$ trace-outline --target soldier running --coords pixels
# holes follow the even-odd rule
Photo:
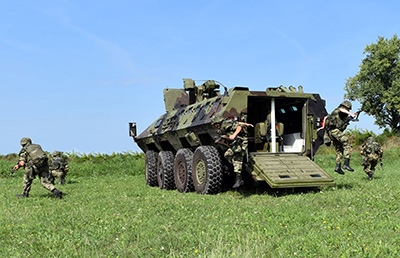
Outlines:
[[[42,186],[52,192],[57,198],[62,199],[62,192],[55,188],[55,186],[49,182],[49,172],[48,159],[46,153],[42,150],[41,145],[33,144],[30,138],[24,137],[26,138],[22,138],[20,143],[22,148],[19,154],[19,160],[18,164],[14,166],[14,169],[17,170],[22,167],[26,168],[23,183],[23,194],[19,195],[15,195],[19,198],[22,197],[28,198],[32,183],[37,174],[39,175],[41,184]]]
[[[56,177],[58,180],[58,184],[65,184],[65,178],[69,170],[69,166],[67,160],[63,157],[62,152],[58,151],[54,151],[50,157],[49,163],[50,179],[51,183],[54,184]]]
[[[345,121],[349,116],[356,117],[356,115],[350,112],[352,105],[350,101],[344,101],[326,118],[326,122],[325,126],[327,131],[327,134],[333,143],[336,153],[336,165],[335,172],[344,175],[345,174],[342,168],[352,172],[355,170],[349,166],[351,156],[352,148],[349,138],[344,132],[348,125]],[[343,156],[345,159],[343,167],[341,167],[341,163]]]
[[[362,162],[361,164],[364,168],[365,173],[368,175],[369,180],[372,180],[378,160],[382,161],[383,151],[382,147],[375,141],[374,137],[370,137],[366,140],[368,141],[362,145],[361,156],[362,154]]]

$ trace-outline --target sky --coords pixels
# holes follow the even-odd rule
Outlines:
[[[269,87],[302,85],[306,93],[319,93],[326,102],[326,108],[329,113],[344,99],[346,79],[357,74],[366,46],[377,42],[378,36],[391,38],[400,31],[399,17],[400,1],[372,0],[271,1],[267,0],[207,0],[201,1],[148,0],[144,1],[128,0],[12,0],[0,0],[0,155],[19,152],[21,137],[29,137],[47,151],[52,152],[56,150],[84,154],[141,151],[128,134],[128,122],[136,122],[140,133],[165,112],[163,97],[163,88],[183,88],[182,77],[197,80],[215,80],[230,88],[236,86],[247,86],[251,90],[262,91]],[[361,115],[359,123],[354,123],[349,127],[381,133],[371,117]],[[353,102],[353,113],[359,106],[358,102]]]

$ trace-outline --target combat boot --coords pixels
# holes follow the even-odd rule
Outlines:
[[[345,169],[351,172],[352,172],[355,170],[353,169],[349,166],[350,159],[345,159],[344,166],[343,164],[343,169]]]
[[[345,174],[343,170],[341,168],[341,163],[339,163],[341,162],[337,163],[335,170],[335,172],[340,173],[338,174],[344,175]]]
[[[235,180],[235,182],[232,188],[235,189],[236,189],[243,185],[244,183],[244,182],[240,173],[236,173]]]
[[[373,174],[372,172],[368,172],[367,174],[370,181],[372,180]]]
[[[57,189],[53,189],[51,192],[57,197],[55,198],[62,199],[62,192]]]
[[[29,194],[24,194],[26,193],[22,194],[17,194],[16,197],[19,198],[28,198],[29,196]]]

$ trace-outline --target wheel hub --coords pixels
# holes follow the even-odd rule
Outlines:
[[[205,182],[206,176],[206,168],[205,164],[203,160],[199,160],[196,165],[196,175],[197,181],[201,184],[203,184]]]
[[[184,163],[185,162],[180,162],[178,165],[178,171],[177,171],[178,173],[178,177],[181,183],[183,183],[185,181],[186,175],[186,169]]]

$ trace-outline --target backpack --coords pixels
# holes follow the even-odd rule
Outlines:
[[[373,143],[367,144],[365,150],[367,154],[373,154],[371,153],[379,154],[381,149],[381,147],[378,143],[374,142]]]
[[[225,133],[229,133],[233,130],[234,124],[235,122],[233,120],[227,119],[226,120],[225,119],[221,125],[221,130]]]
[[[62,157],[53,157],[52,161],[51,159],[50,168],[52,170],[63,170],[65,169],[65,165],[64,160]]]
[[[30,146],[25,147],[31,162],[36,166],[38,167],[42,167],[46,165],[47,165],[48,158],[46,154],[42,149],[40,145],[32,144],[28,145]]]
[[[329,129],[339,129],[340,131],[344,131],[347,127],[348,123],[346,123],[341,119],[345,119],[343,118],[341,118],[341,113],[339,109],[337,107],[331,114],[326,117],[325,122],[325,127]]]

